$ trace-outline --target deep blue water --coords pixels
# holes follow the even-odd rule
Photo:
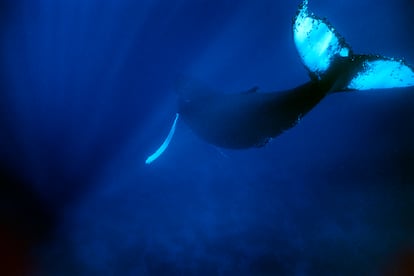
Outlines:
[[[0,6],[1,59],[0,64],[0,153],[2,190],[0,194],[0,253],[5,273],[17,270],[38,275],[371,275],[403,267],[414,259],[414,88],[336,94],[328,96],[298,124],[263,148],[235,151],[218,149],[198,138],[183,122],[179,122],[175,136],[165,154],[149,166],[144,164],[145,159],[162,142],[174,117],[176,100],[174,84],[180,74],[190,75],[228,93],[236,93],[257,85],[264,91],[284,90],[309,80],[293,45],[291,26],[299,1],[238,1],[198,0],[194,1],[72,0],[3,0]],[[414,3],[410,0],[378,1],[342,1],[310,0],[310,9],[331,22],[357,53],[372,53],[404,58],[414,65]]]

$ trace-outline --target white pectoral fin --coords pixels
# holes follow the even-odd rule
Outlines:
[[[363,90],[377,89],[396,88],[414,86],[414,68],[406,64],[404,61],[391,58],[387,58],[379,56],[367,56],[361,63],[360,68],[355,75],[350,81],[347,86],[348,89]]]
[[[160,156],[162,155],[167,148],[174,134],[176,126],[179,116],[179,114],[177,113],[174,120],[173,124],[168,134],[168,135],[164,141],[158,149],[146,159],[145,163],[148,164],[152,163],[154,161]]]

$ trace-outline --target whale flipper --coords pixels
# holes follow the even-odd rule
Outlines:
[[[152,154],[148,157],[147,158],[145,162],[146,164],[150,164],[151,163],[157,159],[162,155],[169,145],[173,136],[175,132],[176,125],[179,117],[179,116],[178,112],[175,117],[174,121],[168,134],[166,138],[159,148]]]

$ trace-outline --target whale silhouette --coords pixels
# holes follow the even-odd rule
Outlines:
[[[180,82],[177,89],[178,99],[178,111],[172,128],[167,138],[159,149],[147,159],[146,164],[150,163],[159,157],[167,147],[173,135],[178,116],[201,138],[210,143],[223,148],[241,149],[264,146],[272,139],[298,123],[300,119],[319,103],[323,98],[332,93],[362,90],[394,88],[414,86],[414,68],[408,65],[401,59],[389,58],[378,55],[361,55],[355,54],[345,40],[326,19],[322,19],[308,10],[308,0],[304,0],[300,6],[293,22],[293,35],[295,44],[300,57],[310,76],[310,81],[295,88],[283,91],[271,92],[259,92],[257,86],[238,94],[221,93],[191,79],[185,79]]]

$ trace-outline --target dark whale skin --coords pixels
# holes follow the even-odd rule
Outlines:
[[[272,138],[277,136],[286,130],[292,127],[306,114],[323,99],[330,89],[331,85],[317,81],[311,81],[293,89],[282,91],[266,93],[258,92],[254,89],[238,94],[212,93],[197,93],[193,91],[190,96],[180,95],[178,102],[178,112],[183,120],[196,134],[207,142],[223,148],[240,149],[263,146]]]

